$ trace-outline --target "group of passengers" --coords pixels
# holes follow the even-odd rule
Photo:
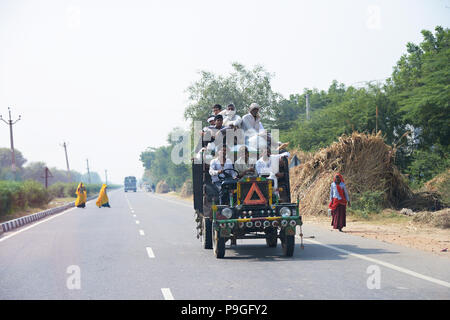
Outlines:
[[[279,171],[279,165],[281,157],[290,157],[289,151],[278,154],[272,154],[270,146],[270,137],[263,127],[259,113],[260,108],[257,103],[252,103],[249,107],[248,113],[242,117],[236,114],[236,109],[233,104],[229,104],[226,110],[222,110],[221,105],[217,104],[213,106],[213,113],[207,120],[210,125],[202,129],[202,138],[206,141],[211,141],[199,153],[207,150],[216,151],[216,157],[211,159],[209,171],[213,184],[220,190],[222,185],[218,175],[226,173],[233,178],[240,178],[246,175],[263,175],[273,180],[274,192],[278,195],[278,178],[283,175]],[[246,136],[267,137],[265,148],[260,148],[261,156],[255,163],[250,162],[249,149],[244,143],[239,149],[239,157],[234,164],[230,156],[235,154],[226,146],[228,145],[219,140],[220,133],[224,137],[227,129],[241,129]],[[288,144],[281,144],[276,150],[282,149]]]

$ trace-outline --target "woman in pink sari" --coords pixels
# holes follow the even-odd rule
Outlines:
[[[329,207],[332,213],[332,220],[331,224],[334,229],[338,229],[342,233],[342,228],[346,226],[346,209],[347,203],[350,207],[350,202],[347,189],[344,182],[342,175],[338,173],[335,176],[331,185],[330,196],[330,200]]]

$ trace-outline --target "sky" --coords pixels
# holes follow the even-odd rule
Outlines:
[[[295,93],[302,93],[305,88],[327,89],[334,79],[347,85],[357,85],[365,81],[385,79],[391,75],[393,66],[404,53],[408,42],[418,43],[422,42],[421,29],[433,30],[438,25],[448,28],[450,20],[450,0],[405,1],[345,0],[290,1],[286,0],[171,1],[53,0],[28,1],[22,0],[0,0],[0,115],[8,119],[8,106],[12,109],[13,120],[22,117],[13,127],[15,148],[21,151],[28,162],[43,161],[50,167],[67,168],[62,142],[66,142],[70,169],[86,174],[86,158],[91,171],[97,171],[104,180],[106,169],[109,182],[122,183],[125,176],[133,175],[140,178],[144,171],[138,155],[148,147],[158,147],[166,144],[168,134],[175,126],[187,127],[188,123],[182,115],[189,102],[186,89],[199,78],[199,71],[204,70],[224,75],[232,71],[231,62],[239,62],[249,68],[259,64],[273,74],[272,89],[286,97]],[[0,121],[0,147],[10,148],[9,127]]]

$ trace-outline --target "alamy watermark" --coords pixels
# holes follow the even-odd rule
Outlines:
[[[81,288],[81,270],[79,266],[75,265],[69,265],[71,266],[67,267],[66,273],[70,275],[69,276],[66,281],[66,285],[69,290],[80,290]]]
[[[369,276],[366,282],[367,288],[371,290],[376,289],[380,289],[381,287],[381,270],[379,266],[377,265],[371,265],[367,267],[366,272]]]

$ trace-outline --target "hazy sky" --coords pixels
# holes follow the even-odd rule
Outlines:
[[[138,155],[148,147],[165,145],[168,133],[176,126],[187,126],[182,113],[187,104],[186,88],[199,78],[198,71],[206,70],[222,74],[231,71],[231,63],[237,61],[250,68],[259,63],[274,74],[273,89],[287,97],[290,93],[301,93],[305,87],[327,89],[333,78],[348,85],[363,81],[383,79],[391,75],[392,68],[403,53],[407,42],[421,43],[421,29],[433,30],[437,24],[449,28],[450,0],[405,1],[337,1],[274,1],[229,1],[118,1],[44,0],[40,1],[0,0],[0,114],[6,119],[8,106],[12,107],[14,119],[20,114],[23,118],[14,127],[15,147],[20,150],[28,161],[45,161],[48,166],[66,169],[62,141],[67,141],[70,168],[85,174],[87,157],[92,171],[97,171],[104,179],[104,169],[108,170],[108,180],[121,184],[126,175],[142,176],[143,168]],[[8,126],[0,122],[0,147],[10,147]]]

